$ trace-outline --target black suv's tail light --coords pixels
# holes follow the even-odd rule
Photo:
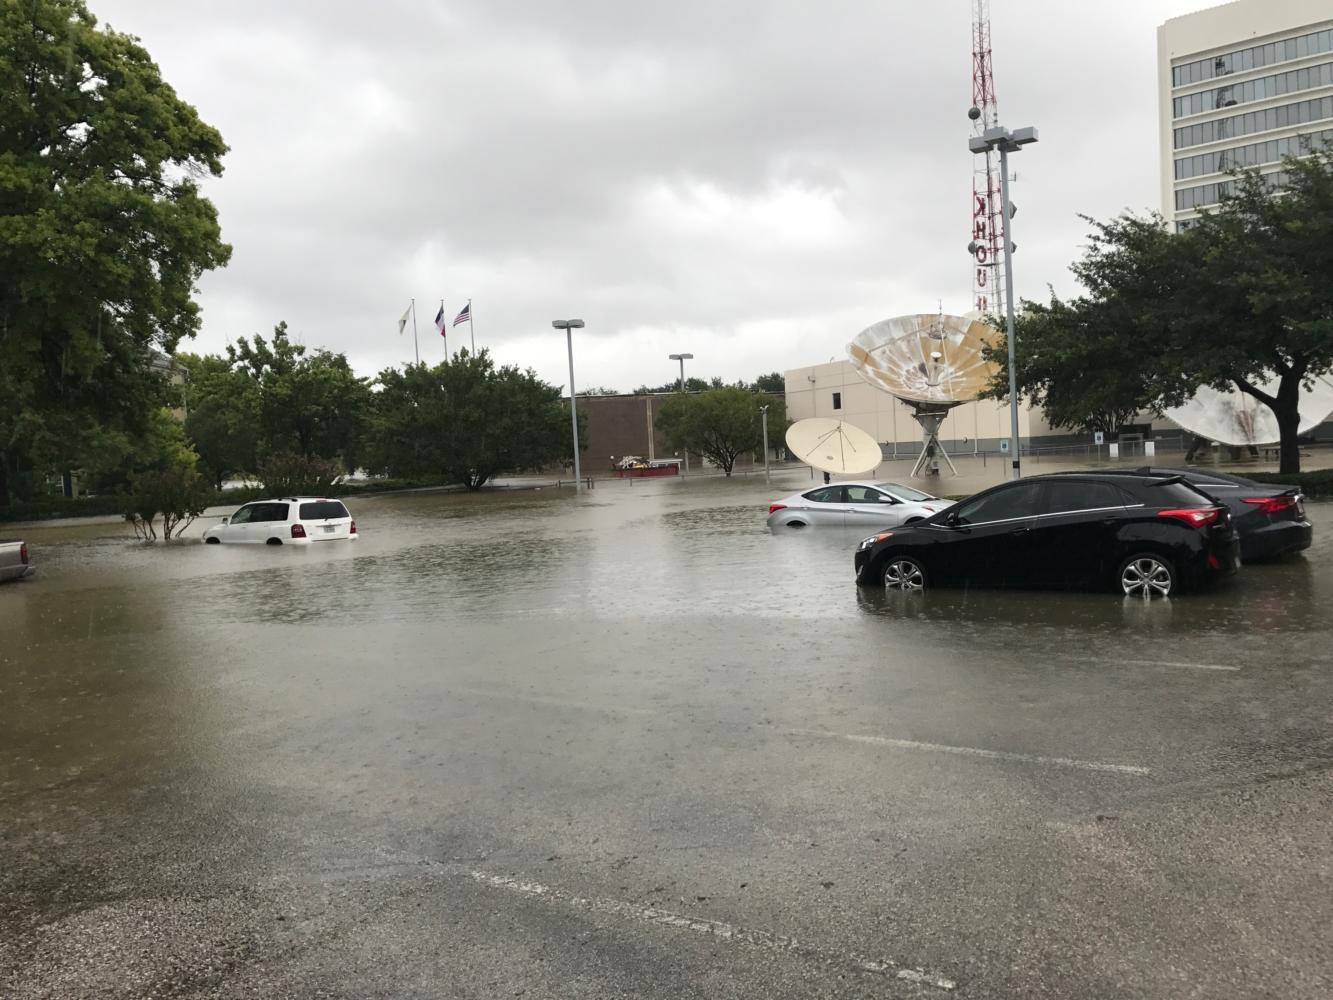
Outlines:
[[[1201,528],[1218,522],[1222,514],[1222,508],[1212,507],[1210,508],[1188,508],[1159,510],[1156,516],[1173,518],[1184,522],[1192,527]]]
[[[1244,498],[1242,502],[1258,507],[1259,513],[1274,514],[1297,507],[1298,498],[1292,495],[1286,494],[1265,498]]]

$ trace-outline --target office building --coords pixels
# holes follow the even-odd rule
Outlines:
[[[1163,215],[1179,229],[1186,228],[1201,210],[1217,204],[1232,183],[1225,172],[1233,166],[1258,167],[1272,186],[1282,185],[1282,157],[1333,146],[1333,4],[1326,0],[1240,0],[1169,20],[1158,28],[1159,96]]]

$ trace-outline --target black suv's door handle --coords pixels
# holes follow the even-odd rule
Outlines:
[[[1031,527],[1021,527],[1016,529],[1011,533],[1014,535],[1020,535],[1025,534],[1031,531]]]

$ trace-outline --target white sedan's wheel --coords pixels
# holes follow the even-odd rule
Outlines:
[[[926,581],[924,571],[918,563],[908,558],[891,558],[886,564],[883,573],[883,582],[886,590],[895,591],[920,591],[924,589]]]
[[[1171,563],[1162,557],[1150,554],[1140,554],[1132,557],[1122,564],[1119,574],[1120,587],[1125,595],[1150,600],[1155,597],[1169,597],[1174,587],[1174,572]]]

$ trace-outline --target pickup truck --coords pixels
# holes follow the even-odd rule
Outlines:
[[[21,541],[14,541],[10,542],[0,541],[0,582],[27,577],[36,572],[30,563],[28,549],[26,543]]]

